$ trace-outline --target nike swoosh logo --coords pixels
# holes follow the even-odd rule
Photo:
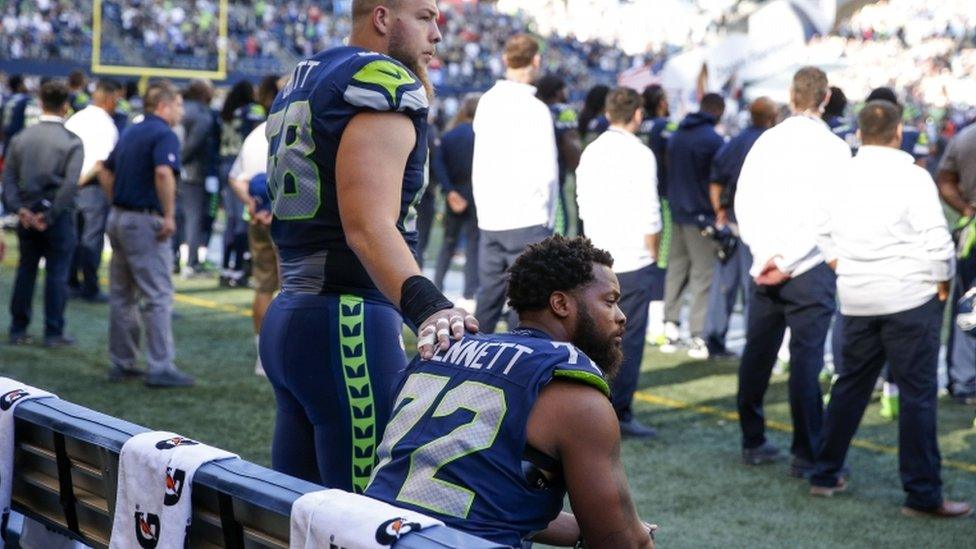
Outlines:
[[[389,76],[397,80],[401,80],[403,76],[400,71],[389,71],[378,67],[377,71]]]

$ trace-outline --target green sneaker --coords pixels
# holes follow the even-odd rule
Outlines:
[[[882,395],[880,402],[881,404],[880,415],[887,420],[892,421],[898,418],[899,410],[899,400],[898,396],[888,396]]]

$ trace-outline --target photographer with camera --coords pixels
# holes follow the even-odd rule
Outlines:
[[[12,321],[9,334],[10,344],[29,344],[32,340],[27,331],[31,316],[32,300],[39,262],[42,257],[46,260],[44,346],[59,347],[74,345],[74,339],[64,334],[64,312],[67,296],[67,276],[75,244],[74,201],[84,156],[82,140],[64,127],[64,117],[68,111],[69,90],[63,82],[51,81],[41,86],[40,99],[43,113],[38,124],[25,129],[12,139],[7,150],[3,175],[3,197],[7,210],[17,213],[20,222],[17,228],[20,257],[10,307]]]
[[[734,198],[740,173],[746,157],[760,135],[775,125],[777,117],[777,106],[769,97],[760,97],[750,104],[751,125],[743,130],[720,149],[712,163],[709,190],[710,198],[715,216],[715,224],[711,231],[720,246],[720,261],[715,270],[708,300],[708,312],[705,325],[705,338],[711,357],[733,356],[726,348],[726,339],[731,315],[741,287],[743,296],[744,318],[748,315],[750,271],[753,259],[749,249],[738,241],[738,231],[734,208]]]

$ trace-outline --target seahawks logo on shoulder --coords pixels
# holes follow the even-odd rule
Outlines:
[[[411,72],[391,60],[384,58],[377,58],[361,67],[353,76],[344,94],[344,99],[352,105],[382,111],[424,110],[430,106],[423,86]]]

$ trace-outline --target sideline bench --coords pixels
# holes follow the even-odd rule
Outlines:
[[[15,428],[16,442],[12,510],[94,548],[107,548],[113,521],[120,449],[129,438],[150,429],[58,399],[50,398],[21,402],[15,410]],[[292,477],[240,459],[206,463],[198,469],[193,480],[193,513],[189,543],[191,548],[288,548],[291,504],[304,493],[321,490],[321,486]],[[447,527],[434,527],[408,534],[394,545],[401,549],[464,548],[487,549],[501,546]],[[20,517],[12,517],[7,526],[9,547],[15,547],[19,534]]]

